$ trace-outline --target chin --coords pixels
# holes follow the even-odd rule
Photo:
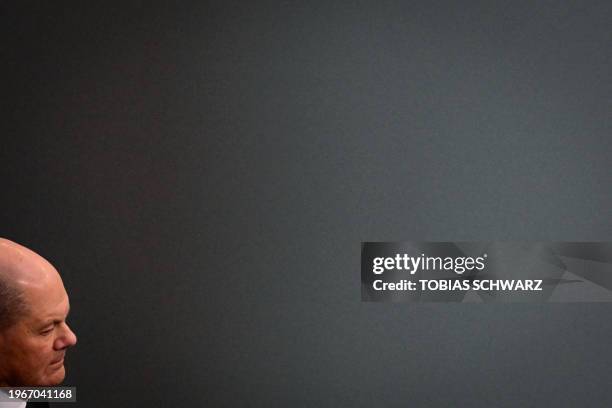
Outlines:
[[[51,374],[45,378],[44,383],[40,385],[42,386],[56,386],[62,383],[65,377],[65,369],[62,365],[62,367],[58,369],[52,374]]]

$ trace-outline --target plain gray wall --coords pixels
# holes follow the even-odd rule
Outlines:
[[[431,240],[501,240],[612,241],[611,113],[612,109],[612,2],[453,2],[184,2],[180,5],[40,2],[2,2],[5,121],[0,154],[3,187],[0,234],[36,249],[59,267],[72,299],[71,321],[80,341],[69,357],[66,383],[78,387],[79,406],[238,406],[429,406],[611,406],[611,304],[372,304],[360,302],[360,241]]]

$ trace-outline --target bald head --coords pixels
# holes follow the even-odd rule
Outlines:
[[[58,273],[52,265],[39,255],[23,246],[4,238],[0,238],[0,330],[10,327],[22,316],[28,312],[28,306],[24,294],[26,290],[44,287],[61,279]]]
[[[61,383],[65,376],[64,359],[66,355],[66,350],[76,344],[76,336],[67,323],[70,306],[69,299],[60,276],[56,269],[46,260],[34,252],[9,240],[0,238],[0,386],[52,386]]]

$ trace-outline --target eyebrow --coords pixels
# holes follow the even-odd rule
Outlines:
[[[46,327],[56,323],[62,321],[62,319],[58,319],[54,317],[50,317],[41,321],[40,326],[42,327]],[[69,303],[68,308],[66,315],[63,320],[64,320],[69,316],[71,309],[70,305]]]

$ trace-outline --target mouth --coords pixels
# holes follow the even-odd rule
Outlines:
[[[63,365],[64,361],[64,357],[63,356],[58,360],[53,361],[49,364],[52,366],[56,366]]]

